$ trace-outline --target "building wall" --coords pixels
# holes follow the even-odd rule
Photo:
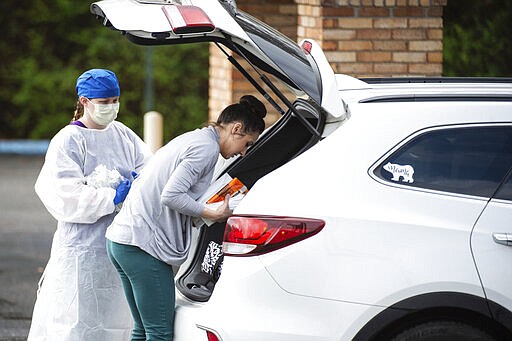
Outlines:
[[[290,38],[298,42],[305,38],[311,38],[317,41],[324,51],[335,72],[358,77],[429,76],[440,76],[442,72],[443,7],[447,5],[447,0],[266,0],[237,0],[238,7],[284,33]],[[223,107],[238,100],[241,95],[254,91],[229,64],[216,48],[212,48],[210,56],[210,117],[214,119]]]

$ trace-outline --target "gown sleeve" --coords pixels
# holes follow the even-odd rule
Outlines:
[[[35,190],[44,205],[52,216],[59,221],[75,223],[94,223],[101,217],[114,212],[115,208],[113,201],[116,190],[107,187],[97,188],[87,185],[83,169],[83,164],[86,151],[85,144],[81,143],[80,135],[73,135],[69,133],[70,130],[63,129],[50,142],[43,166],[35,184]]]
[[[130,130],[130,133],[132,136],[133,143],[135,147],[136,158],[135,161],[135,172],[139,174],[142,169],[149,161],[152,156],[152,153],[148,145],[136,134]]]

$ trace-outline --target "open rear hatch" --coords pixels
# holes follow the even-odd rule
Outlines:
[[[93,14],[100,18],[105,26],[121,31],[132,42],[142,45],[161,45],[184,44],[200,42],[215,42],[223,45],[246,60],[252,65],[284,82],[300,97],[306,96],[324,109],[328,121],[337,120],[346,116],[345,108],[337,92],[334,74],[322,51],[313,40],[304,40],[300,46],[276,30],[246,13],[237,9],[234,0],[106,0],[92,3],[90,10]],[[287,110],[279,110],[283,113]]]
[[[257,180],[302,153],[321,139],[326,122],[341,121],[347,115],[343,102],[338,96],[334,74],[319,46],[312,40],[304,40],[300,46],[272,28],[244,12],[237,9],[234,1],[196,0],[173,1],[169,0],[105,0],[91,4],[91,12],[101,19],[105,26],[121,31],[131,42],[143,45],[167,45],[203,42],[214,42],[229,60],[282,116],[274,125],[267,129],[257,142],[250,148],[245,157],[236,159],[218,175],[227,173],[232,177],[237,177],[250,189]],[[208,301],[220,272],[222,257],[220,252],[225,222],[199,229],[198,241],[188,260],[181,268],[176,281],[177,288],[188,298],[198,301]],[[291,100],[280,91],[284,86],[296,97]],[[248,66],[244,68],[232,53],[242,57]]]

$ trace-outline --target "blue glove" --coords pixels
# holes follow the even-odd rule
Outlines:
[[[138,178],[137,177],[140,175],[134,171],[131,171],[131,174],[134,180]]]
[[[126,197],[129,191],[131,186],[131,182],[126,179],[120,183],[116,189],[116,193],[114,198],[113,201],[115,205],[117,205],[125,200]]]

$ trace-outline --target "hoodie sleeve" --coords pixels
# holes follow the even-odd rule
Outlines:
[[[171,175],[163,189],[161,197],[161,202],[172,209],[186,215],[195,217],[200,216],[204,208],[203,205],[195,201],[188,193],[190,188],[199,181],[202,177],[207,176],[211,177],[216,162],[218,158],[218,149],[209,144],[198,144],[189,148],[186,153]]]

